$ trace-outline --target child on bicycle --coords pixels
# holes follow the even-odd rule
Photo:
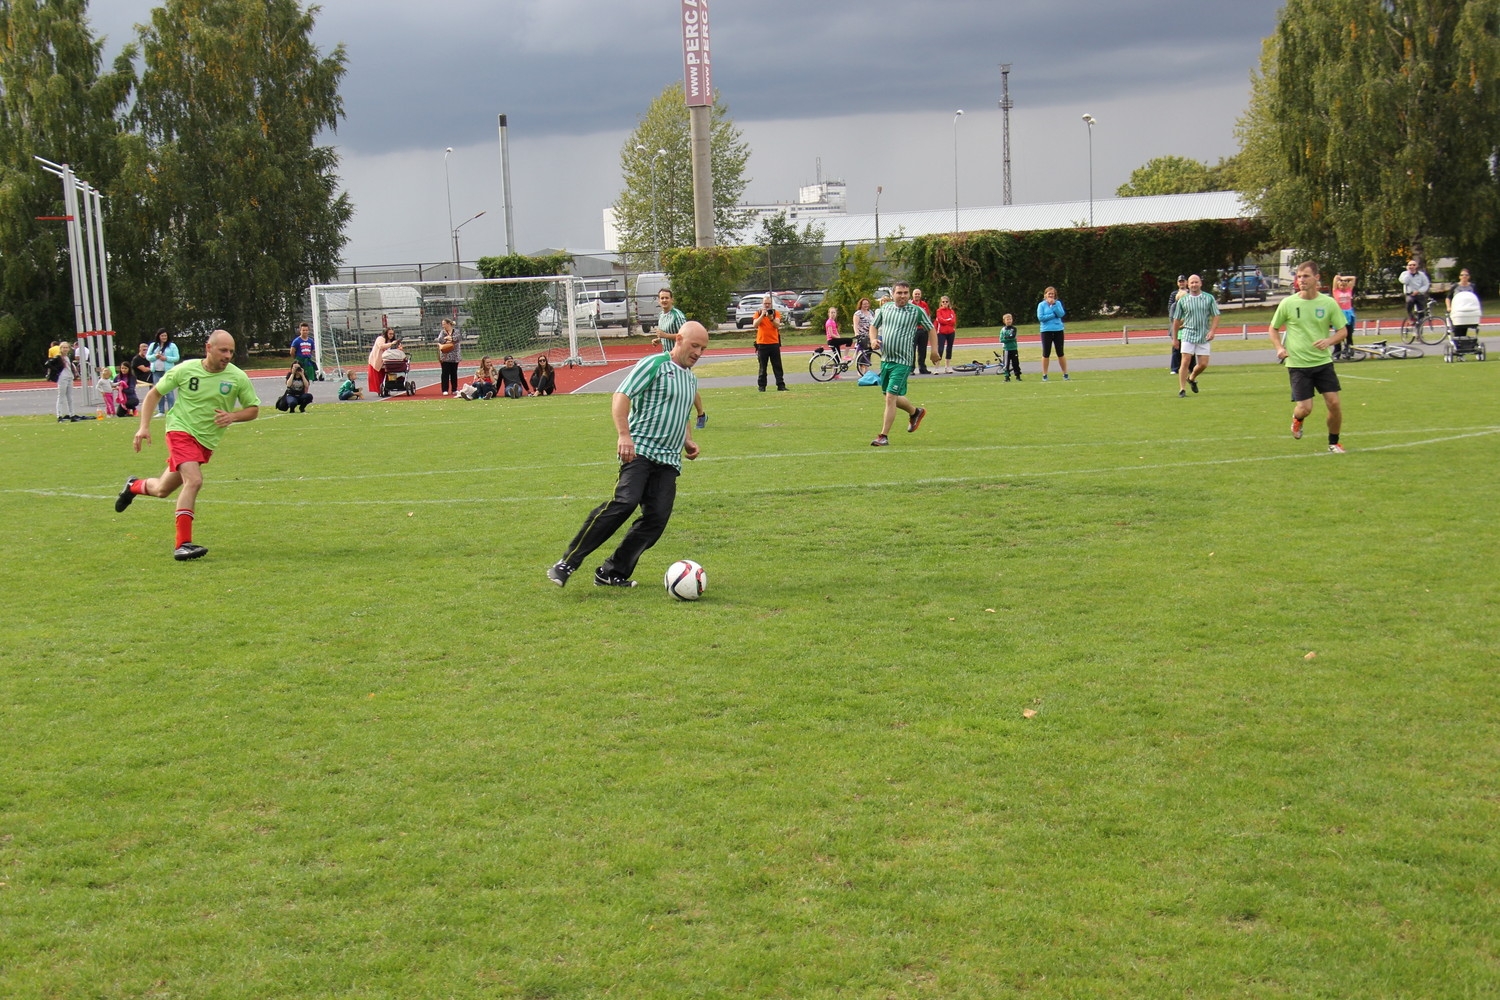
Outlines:
[[[1022,380],[1018,353],[1017,333],[1012,314],[1006,313],[1003,317],[1003,325],[1000,332],[1001,347],[1004,353],[1004,364],[1002,370],[1006,382],[1010,381],[1012,372],[1018,382]]]

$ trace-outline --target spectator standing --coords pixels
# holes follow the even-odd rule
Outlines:
[[[1003,370],[1005,377],[1005,381],[1009,382],[1013,373],[1017,382],[1022,380],[1018,351],[1017,333],[1012,314],[1006,313],[1003,317],[1003,325],[1000,332],[1001,345],[1004,356]]]
[[[105,415],[113,415],[116,410],[116,395],[114,385],[114,371],[108,366],[102,366],[95,381],[95,388],[100,395],[103,402],[104,411]]]
[[[128,362],[128,367],[132,375],[133,389],[138,389],[139,383],[151,384],[153,380],[153,375],[150,362],[146,356],[149,349],[148,344],[142,342],[138,347],[137,354]]]
[[[395,341],[394,331],[387,327],[376,337],[367,360],[369,370],[368,389],[371,394],[378,394],[382,386],[384,371],[383,355],[386,350],[390,348]]]
[[[441,373],[441,396],[457,395],[459,387],[459,378],[458,373],[461,361],[461,343],[452,318],[444,318],[441,322],[441,327],[437,341]]]
[[[1178,374],[1181,362],[1181,348],[1180,341],[1175,334],[1170,333],[1176,318],[1175,306],[1178,299],[1187,292],[1188,276],[1179,274],[1176,280],[1177,287],[1170,293],[1168,302],[1169,338],[1171,340],[1169,370],[1173,374]]]
[[[1468,269],[1461,269],[1458,283],[1449,292],[1446,306],[1449,317],[1453,325],[1453,336],[1476,336],[1482,316],[1482,306]]]
[[[938,308],[934,317],[934,323],[936,331],[936,349],[933,357],[934,367],[941,363],[944,367],[944,373],[953,374],[951,359],[956,335],[957,317],[949,296],[943,295],[940,299]]]
[[[501,366],[496,370],[497,382],[497,394],[502,394],[508,398],[520,398],[526,395],[528,388],[524,372],[512,356],[506,356]]]
[[[762,308],[754,313],[753,318],[756,331],[756,347],[758,367],[758,390],[764,392],[767,387],[767,368],[768,362],[773,371],[778,391],[787,391],[781,353],[781,327],[784,317],[775,307],[772,296],[768,294],[763,299]]]
[[[1399,277],[1403,290],[1407,314],[1412,319],[1426,308],[1431,283],[1427,274],[1419,269],[1417,261],[1413,259],[1407,262],[1406,269]]]
[[[1064,350],[1064,319],[1067,312],[1058,297],[1057,289],[1049,285],[1045,290],[1043,299],[1038,305],[1036,312],[1040,327],[1042,347],[1042,381],[1048,381],[1051,351],[1056,350],[1059,365],[1065,381],[1070,380]]]
[[[617,455],[620,466],[614,497],[592,510],[558,562],[546,571],[549,579],[561,588],[591,553],[615,534],[639,507],[641,512],[614,552],[593,574],[596,586],[634,587],[631,577],[641,556],[661,537],[671,517],[682,457],[695,460],[699,453],[688,422],[697,381],[691,370],[708,345],[708,333],[702,324],[690,321],[684,325],[670,354],[655,353],[635,364],[611,399],[611,415],[617,431]]]
[[[1314,393],[1322,393],[1326,409],[1329,452],[1344,454],[1340,439],[1342,416],[1339,381],[1329,352],[1343,337],[1342,311],[1331,297],[1321,293],[1319,268],[1315,261],[1306,261],[1296,268],[1298,293],[1283,300],[1276,308],[1268,333],[1279,359],[1284,360],[1290,379],[1294,407],[1291,432],[1295,440],[1302,437],[1304,420],[1312,413]]]
[[[915,334],[914,347],[916,369],[919,374],[930,374],[927,364],[927,359],[929,340],[929,328],[918,328]],[[911,303],[919,308],[931,321],[934,312],[923,296],[923,292],[919,287],[911,291]]]
[[[303,369],[308,383],[316,380],[317,371],[316,360],[316,347],[312,337],[310,323],[304,322],[299,325],[297,336],[291,341],[291,357],[295,359]]]
[[[168,329],[161,328],[156,331],[155,340],[148,346],[146,356],[151,368],[153,384],[160,382],[166,373],[180,362],[180,352]],[[160,394],[156,416],[163,417],[176,403],[176,391],[170,391],[165,394]]]
[[[898,281],[893,287],[893,302],[881,306],[872,321],[873,349],[882,350],[880,384],[884,399],[884,410],[881,431],[871,443],[875,448],[889,445],[888,435],[898,409],[909,415],[908,432],[914,432],[925,418],[926,409],[913,404],[906,398],[907,382],[913,370],[916,330],[921,329],[932,330],[932,320],[910,300],[910,285]]]
[[[1335,275],[1333,279],[1331,295],[1341,308],[1345,319],[1345,338],[1335,353],[1336,357],[1348,358],[1352,353],[1352,337],[1356,315],[1354,306],[1353,295],[1356,279],[1355,275]]]
[[[1176,317],[1173,321],[1172,335],[1180,340],[1183,362],[1179,369],[1179,398],[1187,397],[1186,387],[1190,386],[1194,395],[1199,392],[1198,379],[1209,364],[1211,348],[1220,314],[1218,303],[1211,294],[1203,292],[1201,276],[1194,274],[1188,278],[1188,292],[1176,300]]]
[[[76,373],[72,356],[72,344],[67,341],[60,341],[58,355],[48,359],[48,378],[57,384],[55,410],[57,422],[73,422],[82,419],[73,409],[72,391]]]
[[[555,371],[545,355],[539,355],[530,377],[530,382],[532,394],[546,396],[554,394],[556,386]]]
[[[869,346],[874,313],[871,307],[871,300],[867,297],[861,297],[852,318],[852,323],[856,350],[866,350]]]

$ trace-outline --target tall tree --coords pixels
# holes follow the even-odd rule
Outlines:
[[[127,177],[140,224],[152,233],[153,251],[178,296],[177,326],[200,335],[220,325],[236,335],[239,343],[279,340],[302,305],[308,284],[330,279],[335,272],[352,206],[337,190],[336,150],[316,143],[323,130],[334,131],[343,112],[338,86],[346,68],[343,46],[324,57],[311,40],[315,8],[304,9],[296,0],[167,0],[140,31],[144,63],[133,120],[139,132],[131,138]]]
[[[1228,190],[1234,189],[1235,158],[1221,159],[1218,165],[1211,167],[1197,160],[1181,156],[1169,155],[1154,158],[1132,172],[1128,181],[1116,190],[1117,197],[1146,196]]]
[[[66,234],[61,223],[36,221],[37,216],[62,214],[62,184],[34,161],[34,155],[74,166],[90,184],[107,191],[119,166],[117,114],[128,99],[134,77],[128,50],[120,56],[112,73],[101,75],[102,43],[93,38],[86,19],[87,0],[0,0],[0,369],[34,371],[48,341],[74,334],[71,283]]]
[[[621,149],[621,169],[624,186],[613,207],[621,248],[635,256],[632,263],[641,268],[654,265],[654,250],[695,245],[689,116],[681,81],[669,86],[654,100]],[[749,180],[743,176],[750,149],[731,120],[726,105],[717,98],[711,114],[710,145],[716,237],[721,244],[736,244],[746,223],[737,206]]]
[[[1240,127],[1243,144],[1242,187],[1285,243],[1353,266],[1379,264],[1394,254],[1423,256],[1425,238],[1438,234],[1472,246],[1495,232],[1500,213],[1496,168],[1500,145],[1500,0],[1286,0],[1275,33],[1266,40],[1249,110]]]

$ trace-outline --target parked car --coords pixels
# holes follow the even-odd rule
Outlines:
[[[826,289],[806,292],[799,296],[792,306],[791,315],[791,322],[796,326],[803,326],[807,325],[810,313],[826,298]]]
[[[736,310],[735,321],[736,327],[742,329],[754,324],[754,314],[761,309],[767,293],[755,293],[743,296],[740,300]],[[772,293],[774,307],[783,314],[784,321],[790,322],[790,310]]]
[[[602,328],[610,325],[629,326],[628,302],[626,294],[623,290],[608,289],[596,291],[584,291],[578,295],[578,314],[587,322],[596,328]]]
[[[1253,299],[1266,302],[1270,288],[1265,278],[1255,270],[1240,269],[1223,275],[1216,289],[1222,301]]]

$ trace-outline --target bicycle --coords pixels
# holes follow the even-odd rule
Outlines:
[[[1414,316],[1408,310],[1401,326],[1400,335],[1403,342],[1409,344],[1419,341],[1428,346],[1440,344],[1448,335],[1446,320],[1439,321],[1432,315],[1433,299],[1429,296],[1419,312]]]
[[[963,373],[980,375],[995,369],[996,374],[1002,374],[1005,367],[1004,355],[1000,352],[992,352],[995,360],[988,362],[976,359],[970,362],[953,366],[955,373]]]
[[[881,363],[881,356],[879,352],[866,346],[856,350],[852,356],[845,357],[840,349],[830,352],[827,346],[816,348],[809,362],[809,373],[815,381],[826,382],[849,370],[852,364],[861,377],[872,367],[878,368]]]
[[[1385,340],[1368,344],[1357,345],[1347,350],[1345,360],[1355,362],[1366,360],[1409,359],[1420,358],[1425,354],[1420,347],[1404,345],[1389,345]]]

